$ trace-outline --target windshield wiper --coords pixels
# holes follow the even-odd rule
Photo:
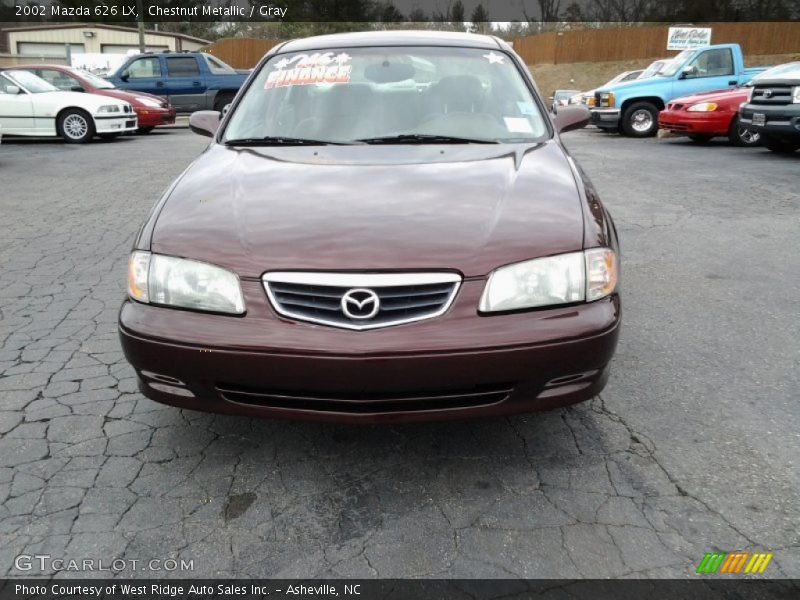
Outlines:
[[[312,145],[348,145],[352,142],[344,142],[325,140],[319,140],[304,138],[298,138],[279,136],[263,136],[265,137],[229,139],[223,143],[227,146],[275,146],[282,145],[289,146]]]
[[[467,144],[471,143],[482,144],[498,144],[497,140],[467,138],[435,134],[402,134],[378,137],[360,139],[356,141],[368,144]]]

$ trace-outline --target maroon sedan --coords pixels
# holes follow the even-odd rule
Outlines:
[[[563,147],[558,132],[586,125],[589,115],[585,106],[563,107],[550,116],[525,66],[508,45],[494,37],[426,32],[373,32],[318,37],[281,44],[262,60],[221,123],[219,112],[194,112],[189,126],[214,139],[209,147],[179,178],[159,202],[138,235],[129,262],[128,297],[120,310],[119,327],[124,353],[137,372],[141,391],[149,398],[180,407],[224,413],[351,422],[392,422],[489,416],[547,409],[590,399],[605,386],[620,327],[617,233],[588,179]]]
[[[85,92],[111,97],[125,101],[131,104],[137,116],[139,133],[150,133],[156,126],[174,124],[176,117],[176,111],[163,99],[147,93],[134,93],[118,89],[110,82],[86,71],[76,68],[58,65],[33,64],[18,66],[14,68],[29,71],[50,83],[61,90]]]

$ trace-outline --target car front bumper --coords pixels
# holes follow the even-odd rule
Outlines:
[[[800,104],[794,104],[773,106],[757,104],[745,104],[740,111],[740,123],[752,131],[767,134],[773,134],[794,139],[800,139]],[[757,113],[765,114],[765,121],[763,125],[753,124],[753,115]]]
[[[620,110],[616,108],[591,108],[591,123],[602,128],[616,128],[619,126],[620,114]]]
[[[718,136],[727,135],[736,113],[726,111],[696,112],[665,110],[659,113],[658,123],[660,128],[679,135],[713,135]]]
[[[138,125],[138,121],[135,113],[129,113],[122,116],[94,115],[95,130],[97,134],[116,133],[123,133],[137,130]]]
[[[273,312],[258,282],[241,281],[249,312],[243,317],[223,316],[178,310],[124,301],[118,321],[123,351],[138,374],[140,391],[151,399],[179,407],[230,414],[359,423],[390,423],[502,415],[548,409],[587,400],[603,389],[608,375],[608,364],[616,347],[620,321],[620,306],[617,294],[589,304],[501,315],[479,316],[476,309],[484,281],[465,281],[454,304],[445,315],[427,321],[367,331],[353,331],[287,320]]]
[[[138,119],[138,127],[153,127],[163,125],[170,125],[175,123],[176,117],[176,112],[174,108],[165,109],[163,108],[140,108],[136,107],[136,112]]]

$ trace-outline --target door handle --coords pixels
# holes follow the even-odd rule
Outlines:
[[[201,82],[199,81],[195,81],[191,84],[194,86],[200,86],[201,84]]]
[[[156,82],[156,87],[164,87],[164,83],[163,81],[160,81]]]
[[[728,85],[737,85],[738,83],[738,81],[734,80],[730,80],[728,83]]]

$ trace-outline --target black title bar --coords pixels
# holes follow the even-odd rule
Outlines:
[[[205,580],[57,579],[14,579],[0,580],[0,600],[247,600],[284,598],[302,600],[381,600],[509,599],[630,599],[664,600],[693,598],[702,599],[746,598],[750,600],[773,599],[796,599],[800,590],[797,580],[721,579],[699,576],[688,580],[491,580],[479,579],[455,580],[250,580],[243,579]]]
[[[518,21],[524,23],[584,22],[649,22],[694,23],[732,21],[786,21],[800,18],[800,3],[796,0],[728,0],[721,2],[710,0],[574,0],[557,2],[533,0],[366,0],[0,0],[0,25],[13,24],[88,22],[134,23],[139,20],[149,23],[168,22],[379,22],[501,22]]]

